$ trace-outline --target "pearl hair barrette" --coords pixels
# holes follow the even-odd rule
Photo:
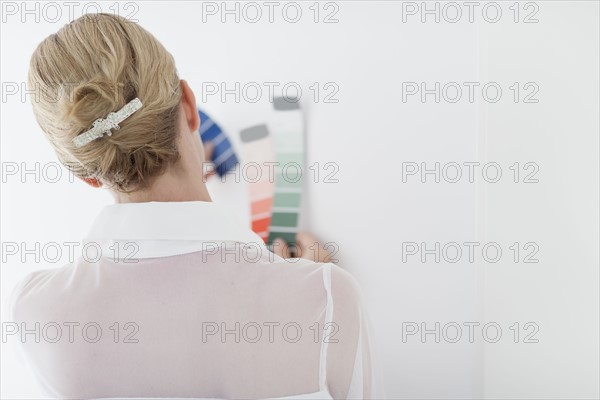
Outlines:
[[[108,136],[112,136],[112,129],[120,129],[119,123],[120,123],[142,107],[142,102],[137,98],[135,98],[118,111],[109,113],[105,119],[101,118],[95,120],[91,129],[77,136],[73,140],[73,142],[77,148],[81,147],[103,136],[105,132]]]

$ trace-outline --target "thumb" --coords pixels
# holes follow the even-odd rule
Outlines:
[[[317,262],[332,262],[332,255],[329,250],[324,247],[314,236],[306,232],[298,232],[296,236],[298,253],[298,257],[308,259]]]

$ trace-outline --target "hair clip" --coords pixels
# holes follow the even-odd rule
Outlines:
[[[118,111],[109,113],[106,119],[100,118],[93,122],[93,126],[91,129],[77,136],[73,140],[73,142],[77,148],[81,147],[98,138],[103,137],[104,133],[106,133],[108,137],[112,135],[112,129],[120,129],[119,123],[120,123],[130,116],[135,112],[140,109],[143,105],[139,99],[135,98]]]

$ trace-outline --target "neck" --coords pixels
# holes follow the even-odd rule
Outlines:
[[[141,190],[130,193],[113,192],[116,203],[149,202],[155,201],[160,202],[204,201],[208,203],[212,201],[205,184],[202,174],[175,174],[173,170],[169,169],[168,171],[154,179],[151,185],[148,189]]]

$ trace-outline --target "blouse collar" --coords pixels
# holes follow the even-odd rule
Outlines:
[[[199,201],[187,201],[183,202],[158,202],[122,203],[106,206],[97,217],[85,241],[103,244],[129,241],[133,241],[139,244],[145,244],[142,248],[141,257],[167,256],[197,251],[207,242],[215,243],[230,242],[252,243],[263,247],[264,243],[260,237],[216,203]]]

